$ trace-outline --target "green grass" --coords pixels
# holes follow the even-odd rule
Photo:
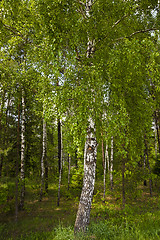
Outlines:
[[[26,186],[26,193],[25,210],[20,212],[19,212],[17,224],[14,220],[14,199],[9,200],[9,209],[4,205],[3,200],[5,201],[6,197],[4,193],[8,193],[8,185],[10,192],[13,188],[12,185],[9,181],[9,184],[3,183],[0,188],[0,193],[2,193],[0,220],[0,239],[21,240],[41,240],[45,239],[52,240],[63,240],[67,239],[82,240],[92,239],[103,240],[107,239],[128,240],[145,240],[160,239],[160,202],[158,190],[153,193],[153,197],[150,197],[148,188],[142,187],[141,192],[138,196],[131,201],[131,196],[126,201],[126,205],[125,209],[121,209],[121,203],[120,192],[115,189],[113,192],[107,191],[105,200],[103,197],[103,188],[100,182],[96,185],[91,212],[91,222],[85,235],[78,234],[75,238],[74,233],[74,225],[79,199],[73,188],[69,193],[66,188],[66,187],[62,185],[60,206],[57,207],[57,184],[50,184],[48,194],[44,197],[42,202],[38,201],[38,190],[37,186],[28,182]]]
[[[45,239],[52,240],[80,240],[84,239],[85,240],[89,239],[106,240],[106,239],[111,240],[153,240],[160,239],[160,210],[155,214],[146,214],[139,216],[127,216],[124,218],[119,219],[118,223],[113,220],[114,219],[100,221],[96,223],[92,221],[85,235],[80,234],[75,237],[74,234],[73,226],[63,227],[65,226],[60,225],[55,228],[50,232],[44,231],[31,232],[28,234],[23,234],[23,236],[20,236],[16,239],[23,240],[41,240]],[[0,230],[2,234],[4,229],[2,227]],[[10,239],[15,239],[13,238],[7,238]]]

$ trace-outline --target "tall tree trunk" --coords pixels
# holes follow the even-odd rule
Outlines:
[[[110,166],[110,178],[111,190],[113,190],[113,137],[112,135],[111,142],[111,153]]]
[[[104,169],[105,160],[104,149],[104,145],[103,138],[102,139],[102,159],[103,167]],[[102,136],[103,137],[103,133],[101,134]]]
[[[102,155],[103,169],[103,179],[104,187],[103,198],[105,199],[106,185],[106,160],[104,152],[104,146],[103,137],[103,133],[101,133],[102,137]]]
[[[83,186],[80,199],[77,215],[75,223],[75,229],[74,227],[75,232],[83,231],[84,232],[89,223],[91,206],[94,188],[95,180],[96,165],[97,153],[97,143],[95,135],[95,127],[93,122],[90,118],[89,125],[87,132],[86,145],[85,143],[86,148],[86,152],[84,161],[85,163],[84,169]]]
[[[3,150],[4,146],[3,147],[4,143],[3,145],[4,141],[4,134],[3,129],[4,129],[2,125],[2,121],[4,108],[5,100],[5,96],[6,92],[4,91],[3,90],[2,102],[1,100],[0,109],[0,178],[2,175],[3,159],[3,154],[1,154],[1,149],[3,152],[4,148]]]
[[[46,153],[47,135],[46,122],[44,118],[44,112],[43,114],[43,145],[42,143],[43,147],[41,161],[41,183],[40,198],[40,202],[42,199],[42,197],[44,193],[45,179],[45,169]]]
[[[17,223],[18,217],[18,197],[19,193],[18,189],[19,173],[19,168],[20,152],[20,104],[18,104],[18,117],[17,132],[17,155],[15,167],[16,167],[16,179],[15,186],[16,184],[15,195],[15,220]]]
[[[157,159],[157,132],[156,125],[156,121],[154,121],[154,133],[155,137],[154,135],[155,139],[155,156]]]
[[[59,118],[58,120],[58,164],[59,174],[60,172],[62,163],[61,148],[62,148],[61,143],[61,122]]]
[[[22,89],[22,113],[21,117],[22,115],[21,126],[21,163],[20,180],[20,188],[21,186],[20,193],[20,209],[22,210],[24,207],[25,188],[25,104],[24,93],[24,89]]]
[[[107,162],[108,172],[109,174],[110,170],[110,162],[108,148],[108,144],[106,141],[106,148],[105,157]],[[110,177],[108,173],[109,179],[110,181]]]
[[[68,155],[68,189],[69,191],[70,183],[70,175],[71,161],[71,157],[69,153]]]
[[[59,167],[59,180],[58,191],[58,195],[57,206],[59,206],[60,202],[60,189],[61,185],[62,173],[62,128],[60,118],[58,121],[58,151]]]
[[[108,148],[107,150],[107,143],[106,145],[106,155],[104,155],[104,147],[102,144],[102,152],[104,159],[103,173],[104,177],[103,175],[103,182],[104,188],[103,197],[105,200],[106,186],[106,163],[107,161],[106,160],[107,156],[106,158],[107,152]]]
[[[48,164],[47,157],[46,155],[45,166],[45,192],[48,193]]]
[[[159,131],[158,118],[156,110],[155,112],[155,122],[157,133],[158,146],[159,154],[160,152],[160,140]]]
[[[144,171],[144,175],[146,178],[146,150],[144,150],[144,156],[143,161]],[[144,179],[144,186],[147,186],[147,181],[148,180]]]
[[[147,165],[149,172],[149,177],[150,175],[149,180],[149,182],[150,196],[152,196],[152,181],[151,174],[151,170],[149,162],[149,159],[148,148],[146,140],[145,141],[145,154],[147,157]]]
[[[75,155],[75,165],[77,169],[78,167],[78,161],[77,150],[76,148]]]
[[[86,229],[89,223],[90,217],[90,213],[93,195],[95,180],[96,167],[97,151],[97,142],[95,134],[95,125],[92,118],[90,116],[89,121],[89,126],[87,131],[87,135],[86,139],[84,157],[84,170],[83,185],[80,200],[77,214],[74,228],[74,232],[76,233],[82,231],[83,233]],[[91,57],[94,51],[94,40],[91,40],[88,35],[87,53],[85,57],[89,58]],[[90,15],[90,12],[92,5],[94,1],[92,0],[86,0],[86,15],[89,19]]]

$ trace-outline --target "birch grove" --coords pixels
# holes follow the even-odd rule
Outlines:
[[[1,13],[0,32],[1,36],[0,85],[0,178],[14,178],[14,197],[10,189],[11,197],[6,194],[2,206],[6,200],[8,205],[14,201],[15,218],[18,223],[19,210],[25,210],[25,178],[29,183],[33,182],[36,202],[38,197],[41,202],[45,191],[48,198],[52,190],[57,192],[55,199],[59,210],[60,202],[79,199],[78,210],[75,202],[76,215],[74,229],[75,234],[87,231],[90,220],[92,202],[98,196],[103,205],[109,199],[107,194],[114,195],[116,187],[121,185],[122,209],[126,206],[129,200],[145,180],[149,181],[150,193],[151,197],[154,191],[152,183],[156,178],[152,176],[160,177],[160,141],[159,137],[160,123],[160,104],[159,93],[160,89],[159,76],[160,67],[159,40],[159,20],[160,14],[158,1],[140,1],[84,0],[80,1],[60,0],[53,1],[49,0],[12,1],[2,0],[0,4]],[[103,140],[102,132],[108,134]],[[94,186],[97,180],[96,192]],[[45,101],[45,112],[43,107]]]

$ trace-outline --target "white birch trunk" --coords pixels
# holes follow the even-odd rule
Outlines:
[[[75,233],[82,231],[83,232],[85,231],[89,223],[91,206],[92,202],[94,188],[95,180],[96,165],[97,153],[97,143],[95,133],[95,125],[92,119],[93,118],[89,118],[89,124],[87,132],[84,155],[84,170],[83,185],[80,200],[74,228]],[[87,58],[91,57],[91,56],[93,52],[93,40],[92,42],[88,36],[87,57]],[[93,0],[86,0],[86,15],[89,19],[90,15],[90,11],[93,3]]]
[[[58,143],[59,147],[59,151],[58,149],[59,153],[59,164],[60,162],[59,171],[59,180],[58,191],[58,195],[57,206],[59,206],[60,202],[60,189],[61,185],[62,173],[62,125],[60,119],[59,122],[60,126],[59,124],[60,129],[58,130],[60,130],[59,135],[60,133],[59,140],[59,145]]]
[[[110,177],[111,191],[113,188],[113,137],[112,135],[111,142],[111,153],[110,166]]]
[[[47,135],[46,122],[44,118],[44,116],[43,117],[43,141],[42,145],[43,147],[41,161],[41,187],[40,196],[40,200],[41,202],[44,191],[45,173],[45,163],[46,157],[47,141]],[[44,113],[42,114],[44,115]]]
[[[144,168],[144,175],[146,178],[146,154],[144,150],[144,160],[143,158],[144,162],[143,160]],[[147,186],[147,182],[145,178],[144,181],[144,186]]]
[[[5,101],[5,91],[3,91],[2,102],[1,100],[0,107],[0,149],[4,150],[3,149],[3,147],[4,143],[3,145],[4,140],[2,139],[4,139],[4,135],[5,135],[2,130],[3,130],[2,120],[3,116],[3,112]],[[0,152],[0,178],[2,174],[3,159],[3,157]]]
[[[154,127],[155,141],[155,155],[157,159],[157,136],[156,125],[156,121],[154,121]]]
[[[104,189],[103,198],[105,199],[106,185],[106,164],[107,166],[106,162],[107,163],[106,159],[106,155],[105,155],[104,160],[104,179],[103,177]],[[106,153],[107,155],[107,143],[106,145]]]
[[[75,233],[81,231],[85,231],[89,223],[91,206],[93,195],[95,180],[96,165],[97,153],[97,143],[95,135],[95,127],[93,122],[91,118],[89,124],[89,125],[87,133],[86,144],[85,166],[84,173],[83,182],[83,186],[80,199],[77,215],[75,225]]]
[[[71,162],[71,157],[69,153],[68,155],[68,189],[69,191],[70,183],[70,176]]]
[[[21,163],[20,180],[21,184],[20,182],[21,189],[20,194],[20,209],[23,209],[24,208],[24,204],[25,188],[25,104],[24,93],[24,89],[22,89],[22,112],[21,129]]]
[[[15,222],[17,222],[18,218],[18,195],[19,193],[18,188],[19,172],[19,166],[20,154],[20,150],[19,152],[20,148],[20,105],[18,102],[18,117],[17,132],[17,155],[15,167],[16,171],[15,172],[16,174],[15,187],[16,185],[15,190]]]
[[[110,164],[109,155],[108,148],[108,144],[106,142],[106,148],[105,157],[107,162],[108,172],[109,174],[110,170]]]

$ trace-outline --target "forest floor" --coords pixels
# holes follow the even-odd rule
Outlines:
[[[35,185],[27,184],[26,189],[25,207],[24,210],[18,213],[18,221],[15,223],[14,204],[14,198],[10,197],[7,198],[5,203],[2,201],[5,196],[5,184],[1,182],[0,192],[1,196],[0,207],[0,239],[21,239],[25,240],[50,239],[74,239],[73,228],[76,216],[79,200],[80,191],[76,191],[75,189],[67,190],[66,186],[61,186],[61,195],[60,206],[57,208],[57,188],[54,184],[49,186],[48,194],[44,196],[43,201],[39,202],[37,189]],[[76,239],[135,239],[144,239],[148,240],[155,239],[160,239],[160,193],[159,189],[154,189],[152,196],[150,196],[149,189],[148,187],[140,186],[138,192],[135,196],[132,194],[126,198],[126,205],[124,209],[122,207],[121,193],[119,189],[107,190],[105,199],[103,199],[103,186],[100,182],[96,184],[91,213],[91,221],[90,228],[87,235],[77,237]]]

